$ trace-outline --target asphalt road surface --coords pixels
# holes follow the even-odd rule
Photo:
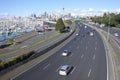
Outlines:
[[[82,28],[80,27],[79,35],[74,39],[69,42],[68,44],[63,47],[53,55],[48,58],[40,63],[34,67],[30,69],[22,74],[15,77],[14,78],[13,80],[107,80],[107,70],[106,55],[103,42],[100,35],[95,31],[94,32],[94,36],[91,36],[87,33],[92,30],[92,29],[88,27],[86,28],[82,27]],[[58,74],[59,67],[63,65],[66,64],[74,66],[74,67],[70,73],[66,76],[62,76]],[[61,56],[62,52],[66,49],[71,51],[71,54],[67,57],[65,57]]]

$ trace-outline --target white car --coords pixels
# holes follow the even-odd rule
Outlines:
[[[87,26],[84,27],[87,28]]]
[[[69,65],[65,65],[61,66],[61,68],[59,70],[59,75],[63,75],[64,76],[68,75],[69,72],[70,74],[70,72],[73,68],[73,66]]]
[[[62,56],[68,56],[70,53],[70,51],[66,50],[64,50],[62,54]]]
[[[93,32],[90,32],[90,36],[93,36],[94,35]]]
[[[114,33],[114,36],[117,36],[115,37],[119,36],[118,33]]]
[[[78,34],[77,32],[76,36],[80,35]]]

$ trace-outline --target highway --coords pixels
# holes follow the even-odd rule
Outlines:
[[[18,75],[12,78],[12,80],[107,80],[107,67],[106,58],[106,54],[103,42],[101,36],[97,33],[99,32],[94,31],[94,36],[91,36],[88,34],[87,33],[92,30],[91,28],[87,27],[88,28],[80,27],[79,25],[80,32],[79,30],[79,35],[74,38],[76,39],[72,39],[69,43],[65,45],[59,50],[51,56],[43,61],[39,63],[39,64],[25,72],[20,75]],[[70,73],[69,72],[68,76],[60,76],[58,73],[59,67],[63,65],[66,64],[74,66],[74,67]],[[71,51],[71,54],[67,57],[65,57],[61,56],[62,52],[66,49]]]

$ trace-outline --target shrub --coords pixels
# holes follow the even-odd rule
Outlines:
[[[4,68],[5,62],[3,61],[1,62],[0,63],[0,70],[4,69],[5,67]]]
[[[11,66],[16,64],[28,58],[35,53],[35,51],[31,51],[31,52],[24,54],[21,55],[13,58],[12,60],[8,61],[4,61],[0,60],[0,71]]]

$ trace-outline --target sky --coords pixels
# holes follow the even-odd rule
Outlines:
[[[46,11],[47,12],[54,12],[63,13],[63,7],[65,12],[70,12],[74,15],[76,14],[87,15],[90,11],[91,13],[89,14],[99,14],[101,12],[108,11],[113,12],[111,11],[116,11],[120,12],[120,0],[0,0],[0,15],[5,14],[15,15],[18,16],[27,16],[33,13],[42,13]],[[96,12],[98,13],[95,13]]]

